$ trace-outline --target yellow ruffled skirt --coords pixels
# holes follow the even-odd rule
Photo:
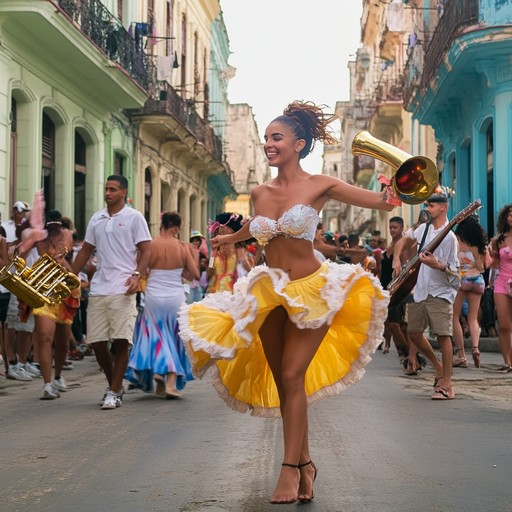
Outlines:
[[[195,376],[200,378],[210,371],[215,389],[231,408],[241,412],[251,411],[254,416],[280,417],[278,393],[258,333],[268,314],[278,306],[285,308],[291,321],[300,329],[314,329],[326,324],[330,327],[306,372],[305,389],[309,405],[321,398],[337,394],[361,378],[377,346],[381,343],[389,296],[382,288],[377,278],[358,265],[324,262],[316,272],[304,278],[291,281],[284,271],[263,266],[256,267],[245,277],[236,282],[233,293],[221,292],[207,295],[202,301],[183,305],[179,313],[180,334],[184,341]]]

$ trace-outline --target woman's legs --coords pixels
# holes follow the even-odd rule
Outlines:
[[[512,329],[512,299],[504,294],[495,293],[494,296],[495,303],[498,320],[498,324],[499,332],[498,332],[500,351],[504,361],[504,366],[511,368],[512,366],[512,335],[511,337]]]
[[[480,330],[480,324],[478,319],[480,308],[481,299],[482,295],[474,292],[468,292],[466,296],[468,303],[468,322],[469,330],[472,342],[472,355],[476,367],[480,367],[480,354],[479,350]]]
[[[55,373],[55,377],[60,378],[63,366],[64,366],[69,346],[69,338],[71,335],[71,326],[66,324],[56,324],[55,330],[54,341],[54,353]]]
[[[167,374],[167,376],[165,386],[165,395],[169,398],[175,397],[178,398],[182,396],[180,391],[177,390],[176,387],[177,374],[175,372],[171,372]]]
[[[463,290],[458,290],[453,306],[453,339],[457,354],[453,361],[453,366],[467,366],[467,360],[464,348],[464,344],[463,331],[460,319],[462,308],[466,294]]]
[[[280,398],[280,406],[283,424],[284,448],[284,463],[296,465],[310,461],[308,438],[307,402],[304,384],[306,371],[328,329],[328,325],[317,329],[299,329],[289,320],[284,309],[278,308],[268,316],[260,331],[260,333],[266,357],[274,377]],[[288,466],[283,466],[271,501],[277,503],[283,503],[296,501],[298,497],[298,475],[295,468]],[[312,483],[313,475],[311,474],[310,490]],[[306,466],[302,473],[306,474]],[[303,482],[305,487],[308,482]]]
[[[52,355],[52,346],[57,324],[52,320],[43,316],[36,316],[35,319],[36,332],[38,337],[38,341],[36,345],[38,352],[39,366],[43,379],[45,385],[51,383]]]

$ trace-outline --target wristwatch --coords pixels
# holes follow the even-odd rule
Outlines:
[[[134,271],[133,273],[132,271],[132,276],[135,277],[141,278],[139,277],[141,277],[141,273],[138,271]]]

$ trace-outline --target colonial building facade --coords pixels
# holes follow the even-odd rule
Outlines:
[[[440,145],[440,157],[442,161],[442,182],[455,190],[452,208],[458,211],[479,197],[485,207],[479,210],[480,220],[490,235],[495,231],[498,210],[503,206],[512,202],[512,180],[510,170],[512,166],[512,66],[509,59],[512,48],[512,3],[487,0],[460,0],[456,2],[444,2],[437,11],[433,1],[416,2],[418,8],[411,12],[414,22],[414,39],[417,43],[410,50],[410,56],[405,71],[405,108],[422,124],[431,126]]]
[[[130,180],[132,197],[136,170],[132,158],[135,140],[131,126],[120,112],[122,108],[142,107],[147,97],[150,80],[148,59],[119,21],[100,2],[44,1],[13,1],[0,3],[0,211],[3,217],[8,216],[13,202],[19,199],[31,203],[36,191],[43,189],[47,209],[59,209],[63,214],[74,218],[78,231],[83,234],[87,218],[103,204],[104,177],[118,169]]]
[[[104,206],[103,193],[105,178],[114,173],[125,175],[129,181],[129,204],[143,212],[153,234],[158,234],[161,211],[177,210],[183,218],[182,238],[188,239],[191,229],[206,230],[208,220],[224,209],[226,198],[236,199],[235,177],[227,158],[226,127],[229,123],[230,110],[227,94],[228,83],[236,72],[229,64],[229,42],[219,0],[180,0],[166,1],[144,0],[14,0],[0,3],[0,210],[3,218],[9,217],[12,204],[19,199],[31,203],[36,191],[43,188],[47,210],[57,209],[74,220],[81,236],[92,213]],[[266,164],[260,160],[251,164],[256,176],[265,175]]]
[[[411,14],[417,7],[417,2],[411,1],[374,2],[362,0],[361,45],[357,51],[355,60],[349,62],[350,90],[349,100],[337,102],[336,110],[342,121],[342,140],[339,148],[340,178],[355,185],[373,190],[380,190],[381,185],[376,178],[381,173],[391,178],[397,169],[380,160],[364,154],[355,156],[352,152],[353,139],[360,131],[365,130],[375,137],[411,155],[423,155],[437,161],[437,143],[430,127],[421,125],[404,107],[404,95],[403,76],[410,50],[411,34],[413,30],[413,19]],[[328,203],[324,212],[324,220],[331,230],[338,230],[343,233],[356,232],[362,235],[378,229],[385,238],[389,238],[388,227],[389,214],[346,205]],[[406,226],[415,223],[421,205],[404,205],[396,209],[391,214],[403,216]],[[332,159],[333,148],[326,148],[325,158]]]
[[[228,145],[226,151],[228,161],[231,168],[234,172],[235,180],[235,185],[238,195],[234,200],[227,201],[225,210],[239,213],[246,218],[252,216],[253,212],[250,197],[251,190],[257,185],[271,178],[270,168],[264,153],[263,144],[261,140],[251,107],[247,104],[230,104],[228,112],[228,121],[226,129],[226,139]]]

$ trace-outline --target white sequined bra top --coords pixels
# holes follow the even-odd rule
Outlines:
[[[291,238],[303,239],[313,241],[315,236],[317,226],[319,222],[319,215],[316,209],[308,205],[296,204],[282,214],[278,220],[259,215],[253,218],[250,224],[250,233],[257,241],[262,246],[267,245],[272,238],[282,235]]]

